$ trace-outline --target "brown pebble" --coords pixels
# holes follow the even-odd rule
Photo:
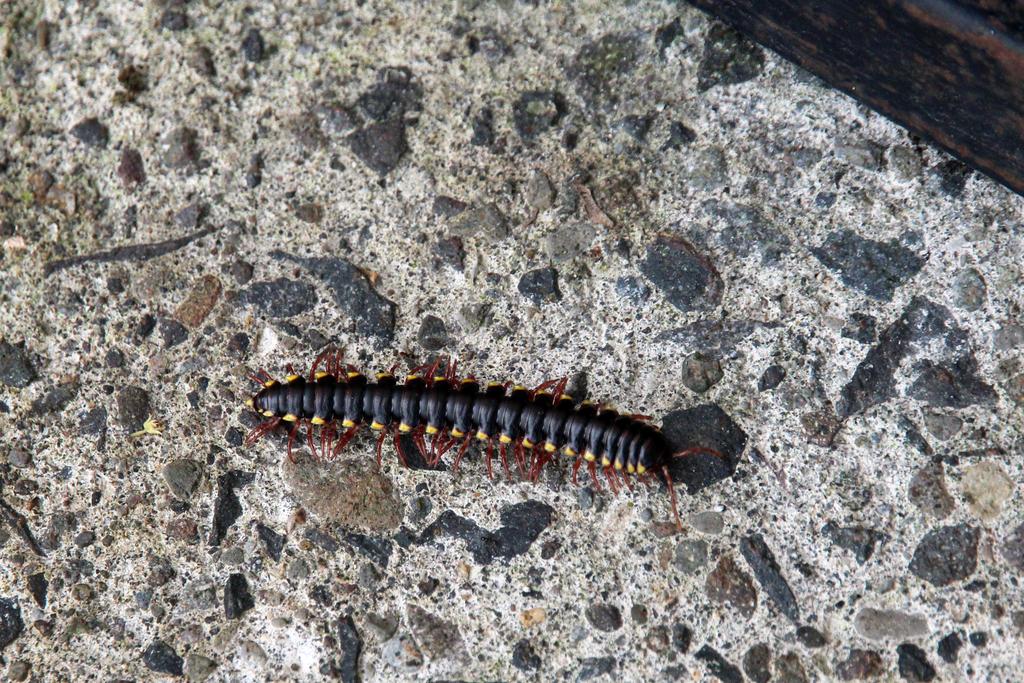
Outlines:
[[[752,616],[757,606],[757,593],[750,578],[736,563],[731,556],[725,556],[720,559],[716,567],[708,576],[706,582],[706,593],[712,600],[723,604],[727,603],[738,609],[743,616],[748,617]]]
[[[198,328],[208,315],[221,295],[222,285],[218,278],[212,275],[205,275],[198,280],[189,293],[175,311],[174,317],[186,326],[193,329]]]
[[[142,184],[146,179],[142,157],[138,151],[134,149],[125,147],[122,151],[120,161],[117,172],[123,183],[126,187],[130,187]]]

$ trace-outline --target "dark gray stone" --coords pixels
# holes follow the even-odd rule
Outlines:
[[[980,272],[973,268],[969,268],[958,274],[954,282],[955,301],[957,306],[968,311],[975,311],[980,309],[984,304],[987,298],[987,286]]]
[[[155,640],[143,651],[143,662],[147,668],[154,672],[177,676],[182,676],[184,663],[182,659],[170,645],[161,640]]]
[[[766,368],[759,380],[757,389],[761,392],[771,390],[775,388],[785,379],[786,373],[785,369],[779,365],[773,365]]]
[[[669,123],[668,136],[661,148],[662,151],[678,150],[693,143],[697,138],[696,132],[686,125],[678,121],[673,121]]]
[[[412,77],[412,71],[406,67],[385,67],[378,72],[376,82],[360,95],[356,102],[356,107],[367,118],[374,121],[385,121],[421,110],[422,90]]]
[[[914,343],[944,337],[946,349],[957,349],[966,343],[966,334],[956,326],[947,308],[920,297],[914,297],[898,319],[882,331],[877,345],[871,348],[859,365],[849,383],[843,388],[841,399],[837,405],[837,413],[843,418],[860,413],[891,398],[895,393],[894,380],[896,372],[903,362],[910,354]]]
[[[388,174],[398,166],[402,157],[408,150],[406,135],[406,122],[400,116],[386,120],[372,123],[349,134],[345,139],[350,150],[368,167],[382,177]]]
[[[697,659],[703,662],[709,672],[724,683],[743,683],[743,678],[742,673],[738,667],[728,662],[725,658],[709,645],[705,645],[693,656]]]
[[[841,332],[842,336],[861,343],[873,343],[877,336],[876,328],[877,322],[876,317],[854,311]]]
[[[418,339],[421,346],[427,350],[438,350],[444,348],[448,342],[448,334],[444,321],[437,317],[432,315],[428,315],[423,318],[418,333]]]
[[[160,18],[160,28],[175,32],[187,29],[189,25],[187,14],[177,7],[170,7],[163,12]]]
[[[24,629],[24,624],[22,618],[19,604],[16,598],[0,598],[0,652],[20,636]],[[43,602],[45,605],[45,596]]]
[[[188,329],[178,321],[168,318],[162,318],[159,324],[159,331],[165,348],[171,348],[180,344],[186,340],[188,336]]]
[[[78,394],[79,386],[76,382],[59,385],[50,389],[41,397],[34,400],[30,407],[30,414],[36,416],[59,413]]]
[[[826,637],[817,629],[811,626],[806,625],[798,628],[796,632],[797,639],[806,647],[813,649],[824,647],[828,641]]]
[[[267,526],[261,523],[256,523],[256,531],[258,536],[262,542],[267,553],[275,562],[280,561],[282,551],[286,541],[286,537]]]
[[[521,276],[518,286],[518,291],[535,305],[539,306],[546,302],[558,301],[562,297],[558,287],[558,272],[550,266],[529,271]]]
[[[336,625],[337,641],[341,656],[338,666],[339,677],[343,683],[356,683],[360,680],[359,671],[359,659],[363,645],[361,638],[350,615],[346,615],[338,620]]]
[[[265,44],[262,36],[259,30],[255,28],[250,28],[246,33],[241,44],[241,49],[244,57],[248,62],[255,63],[263,60],[265,53]]]
[[[250,484],[255,478],[255,474],[236,470],[232,470],[218,477],[217,496],[214,503],[213,515],[208,543],[211,546],[219,546],[228,530],[241,515],[243,509],[234,489]]]
[[[714,451],[720,455],[704,452],[692,453],[684,457],[675,458],[668,464],[673,481],[685,483],[688,494],[692,495],[706,487],[732,475],[747,444],[747,434],[716,404],[704,404],[696,407],[670,412],[663,420],[662,430],[676,453],[697,447]]]
[[[937,647],[937,653],[944,662],[952,664],[957,661],[959,652],[964,644],[960,635],[956,632],[951,632],[940,640]]]
[[[757,643],[749,648],[744,655],[742,663],[743,669],[749,679],[755,683],[768,683],[771,678],[771,654],[768,645],[764,643]]]
[[[686,624],[678,622],[673,625],[671,638],[673,648],[678,652],[682,654],[687,653],[691,645],[693,637],[693,632]]]
[[[136,386],[128,386],[119,391],[116,397],[118,421],[121,427],[131,432],[135,432],[143,429],[143,425],[150,414],[150,404],[149,395],[143,388]]]
[[[351,317],[355,323],[355,330],[358,334],[377,337],[384,342],[393,338],[395,322],[395,304],[376,292],[367,276],[352,264],[344,259],[327,257],[317,258],[301,258],[278,251],[273,251],[270,255],[277,259],[288,260],[302,265],[305,270],[325,284],[332,290],[335,304],[339,310]]]
[[[863,565],[871,558],[877,545],[888,540],[888,534],[863,526],[854,526],[840,527],[835,521],[830,521],[822,527],[821,532],[834,544],[852,553],[859,565]]]
[[[16,345],[13,345],[6,341],[0,341],[0,382],[7,386],[18,388],[25,388],[38,377],[23,342]]]
[[[790,587],[782,575],[781,570],[773,554],[760,534],[754,533],[745,537],[740,543],[740,550],[753,572],[765,593],[775,602],[784,615],[794,622],[799,621],[799,610],[796,599]]]
[[[623,621],[620,610],[613,605],[601,602],[595,602],[588,606],[585,613],[587,620],[595,629],[605,632],[613,632],[618,630],[623,626]]]
[[[959,197],[963,192],[972,172],[964,163],[954,159],[949,159],[938,164],[931,169],[938,180],[940,189],[945,193],[953,197]]]
[[[715,21],[709,28],[705,39],[703,55],[698,70],[698,91],[703,92],[717,85],[730,85],[744,82],[760,76],[764,66],[764,55],[761,48],[732,29]]]
[[[923,401],[933,407],[962,409],[974,405],[990,405],[996,402],[997,394],[991,386],[980,379],[976,359],[971,355],[964,355],[950,363],[935,363],[929,360],[924,361],[917,367],[918,375],[908,393],[910,397]]]
[[[533,90],[521,93],[513,105],[513,120],[516,130],[522,139],[529,141],[555,127],[561,120],[568,109],[564,98],[559,92],[553,91]]]
[[[255,606],[255,602],[249,590],[248,582],[242,573],[232,573],[227,580],[224,591],[224,611],[227,619],[239,619],[247,611]]]
[[[902,678],[917,683],[925,683],[934,679],[936,675],[936,669],[928,662],[926,653],[919,647],[910,643],[903,643],[897,647],[899,673]]]
[[[501,527],[492,532],[480,527],[475,521],[461,517],[449,509],[445,511],[421,533],[416,542],[421,544],[435,541],[438,537],[448,536],[464,540],[475,563],[486,565],[497,559],[507,560],[526,552],[544,529],[550,525],[554,509],[543,503],[531,500],[504,507],[501,512]]]
[[[107,127],[94,117],[83,119],[83,120],[73,126],[70,131],[72,135],[88,146],[100,148],[105,148],[109,140],[109,135]]]
[[[976,569],[978,545],[980,534],[978,528],[963,524],[959,525],[942,527],[926,534],[917,547],[908,569],[917,577],[939,587],[947,586],[970,577]]]
[[[254,282],[239,293],[238,303],[255,306],[265,314],[274,318],[288,318],[312,309],[319,301],[313,285],[282,277],[274,280]]]
[[[641,54],[642,47],[640,35],[631,33],[609,33],[583,46],[577,53],[572,63],[568,68],[568,74],[576,83],[578,92],[590,107],[613,105],[620,100],[621,88],[615,87],[617,81],[634,69]]]
[[[663,294],[668,302],[680,310],[686,312],[713,308],[721,302],[723,287],[722,279],[711,262],[686,241],[672,236],[662,235],[648,247],[646,258],[641,265],[641,271]]]
[[[539,669],[542,663],[540,657],[536,655],[528,639],[522,638],[515,645],[513,649],[511,662],[513,666],[522,671],[527,672]]]
[[[841,281],[847,286],[882,301],[891,301],[896,290],[921,270],[926,260],[895,240],[881,242],[865,238],[850,230],[841,230],[831,233],[820,247],[811,247],[811,253],[825,266],[838,274]]]
[[[576,679],[579,682],[589,680],[605,674],[609,674],[615,669],[616,661],[614,657],[607,656],[605,657],[598,657],[584,658],[581,662],[581,666]]]

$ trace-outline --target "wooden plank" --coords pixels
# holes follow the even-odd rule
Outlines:
[[[742,32],[939,146],[1024,195],[1024,1],[994,0],[688,0],[693,4],[725,21]]]

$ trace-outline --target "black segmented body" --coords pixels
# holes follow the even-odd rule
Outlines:
[[[527,449],[538,448],[549,454],[561,450],[564,455],[637,476],[663,467],[673,455],[670,445],[659,429],[645,421],[587,401],[579,403],[566,394],[529,390],[518,385],[508,392],[505,385],[492,383],[482,388],[476,380],[435,377],[429,381],[411,374],[402,385],[391,374],[383,373],[373,383],[358,372],[316,374],[312,381],[293,374],[283,384],[269,379],[252,401],[253,408],[267,418],[292,423],[305,422],[330,428],[337,424],[350,429],[368,423],[374,430],[447,434],[456,439],[498,440],[502,444],[520,444]]]

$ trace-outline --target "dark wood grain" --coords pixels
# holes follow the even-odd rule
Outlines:
[[[1024,2],[989,0],[689,0],[696,5],[920,135],[931,140],[969,164],[1022,194],[1024,189]]]

